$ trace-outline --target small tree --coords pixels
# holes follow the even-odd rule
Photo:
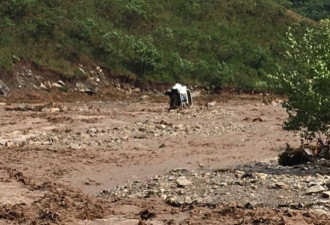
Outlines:
[[[323,20],[318,26],[311,28],[303,28],[300,26],[292,27],[287,31],[286,53],[285,51],[286,66],[279,68],[278,73],[271,76],[278,88],[282,91],[288,94],[288,99],[283,105],[289,115],[288,120],[284,123],[284,128],[288,130],[298,130],[303,131],[304,138],[314,138],[316,134],[324,134],[329,140],[330,136],[330,20]]]

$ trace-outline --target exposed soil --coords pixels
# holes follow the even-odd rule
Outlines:
[[[0,168],[0,224],[185,224],[330,224],[330,216],[325,198],[325,208],[321,210],[303,207],[299,209],[292,209],[291,205],[279,207],[280,202],[258,205],[251,202],[252,207],[246,205],[248,199],[242,198],[242,202],[221,200],[212,204],[200,204],[194,203],[174,205],[159,195],[110,198],[101,194],[103,190],[108,190],[138,182],[148,184],[149,180],[157,176],[161,177],[178,168],[183,168],[189,171],[213,171],[221,169],[237,169],[254,161],[268,162],[276,158],[287,142],[294,146],[299,144],[300,137],[298,133],[282,131],[282,124],[287,116],[277,100],[266,105],[259,96],[228,95],[194,98],[196,104],[191,108],[168,111],[168,98],[158,93],[135,93],[128,98],[124,94],[119,97],[106,94],[91,97],[81,94],[73,95],[62,93],[55,93],[50,97],[36,92],[34,96],[28,96],[26,100],[39,98],[39,104],[25,103],[13,103],[13,100],[0,104],[0,151],[1,155]],[[235,185],[235,189],[226,191],[229,196],[237,196],[241,188]],[[315,171],[300,176],[318,176]],[[70,102],[61,102],[65,96],[70,96]],[[258,198],[267,198],[267,192],[263,192]]]

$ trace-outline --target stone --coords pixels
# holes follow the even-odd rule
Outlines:
[[[287,187],[287,185],[285,183],[281,182],[277,182],[274,184],[274,188],[279,189],[286,189]]]
[[[322,198],[330,198],[330,191],[325,191],[323,192],[322,193]]]
[[[206,105],[209,107],[215,107],[217,104],[217,102],[215,101],[211,102],[210,102]]]
[[[235,178],[242,178],[242,177],[245,173],[246,172],[240,171],[235,171]]]
[[[98,129],[93,127],[94,128],[91,128],[86,132],[90,134],[94,134],[98,133]]]
[[[49,111],[51,113],[60,112],[60,108],[50,108]]]
[[[248,202],[243,206],[247,209],[254,209],[254,207],[252,203]]]
[[[253,119],[252,118],[252,122],[263,122],[264,121],[261,117],[257,117]]]
[[[52,86],[53,87],[61,88],[63,86],[58,83],[53,83]]]
[[[186,196],[184,200],[185,204],[192,204],[193,201],[192,201],[191,197],[187,196]]]
[[[268,178],[268,174],[262,173],[254,173],[251,175],[255,178],[258,178],[264,180]]]
[[[47,86],[45,84],[41,83],[40,82],[40,87],[41,89],[48,90]]]
[[[5,97],[9,96],[10,94],[10,89],[1,79],[0,81],[0,95],[4,96]]]
[[[228,185],[228,183],[226,182],[223,182],[219,183],[219,186],[222,187],[227,187]]]
[[[103,73],[103,71],[100,66],[96,66],[96,68],[95,68],[98,73]]]
[[[62,80],[58,80],[60,81],[57,81],[57,83],[63,86],[65,86],[65,84]]]
[[[165,201],[167,204],[177,207],[181,205],[179,199],[175,196],[168,196]]]
[[[192,184],[192,182],[188,180],[185,176],[182,176],[176,179],[176,184],[177,182],[178,187],[184,187],[188,186]]]
[[[5,146],[8,148],[12,148],[16,146],[16,143],[12,141],[7,141],[9,142],[6,142]]]
[[[165,143],[164,143],[160,145],[159,148],[165,148],[166,147]]]
[[[27,77],[31,77],[33,73],[31,73],[33,72],[29,69],[26,70],[26,75]]]
[[[140,98],[141,102],[143,100],[149,99],[151,97],[147,95],[142,95]]]
[[[137,139],[147,139],[147,136],[144,134],[140,134],[138,135],[134,135],[134,138]]]
[[[161,129],[166,129],[166,125],[161,124],[157,124],[156,127],[156,128]]]
[[[319,192],[325,191],[325,188],[322,186],[318,184],[319,185],[315,185],[307,189],[305,193],[306,194],[321,193]]]
[[[20,58],[15,55],[13,55],[12,58],[17,61],[20,61]]]
[[[272,106],[277,106],[279,104],[277,102],[273,101],[271,103]]]
[[[94,88],[89,87],[83,83],[79,82],[77,82],[75,86],[75,91],[76,91],[84,93],[93,94],[96,92]]]

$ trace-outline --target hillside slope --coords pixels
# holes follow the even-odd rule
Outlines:
[[[155,80],[165,82],[182,81],[194,83],[207,83],[217,86],[226,85],[244,88],[256,87],[266,71],[270,69],[279,56],[279,43],[288,26],[299,19],[298,15],[293,15],[271,0],[223,0],[213,1],[191,0],[169,0],[165,1],[139,0],[64,0],[60,1],[23,0],[0,2],[0,33],[0,54],[1,78],[8,76],[15,70],[13,65],[29,63],[35,68],[52,71],[63,79],[86,79],[92,74],[81,66],[88,65],[94,68],[98,65],[113,74],[124,74],[132,79]]]
[[[273,1],[277,2],[285,7],[289,8],[298,13],[305,16],[317,21],[321,20],[322,19],[330,19],[330,1],[328,0],[275,0]]]

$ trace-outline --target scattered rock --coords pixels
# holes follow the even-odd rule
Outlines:
[[[60,80],[56,82],[58,83],[58,84],[62,86],[65,86],[65,83],[61,80]]]
[[[326,191],[322,192],[322,197],[325,198],[330,198],[330,191]]]
[[[16,143],[12,141],[8,141],[7,143],[6,141],[5,147],[10,148],[16,147]]]
[[[166,203],[172,206],[177,207],[181,206],[182,204],[183,203],[179,201],[177,196],[170,196],[172,197],[167,197],[165,200]]]
[[[20,58],[15,55],[12,56],[12,57],[15,61],[19,62],[20,60]]]
[[[263,122],[264,120],[260,117],[256,117],[258,118],[255,118],[251,121],[254,122]]]
[[[159,148],[165,148],[166,147],[165,143],[164,143],[160,145]]]
[[[79,146],[81,145],[74,143],[70,145],[70,149],[77,150],[81,147]]]
[[[268,178],[268,174],[264,173],[253,173],[253,177],[255,178],[259,178],[263,180],[267,179]]]
[[[243,121],[251,121],[251,118],[249,117],[245,117],[244,116]]]
[[[182,176],[176,179],[176,184],[177,182],[178,187],[184,187],[188,186],[192,184],[191,181],[190,181],[184,176]]]
[[[241,180],[242,177],[245,173],[246,172],[240,171],[235,171],[235,176],[236,178],[240,178]]]
[[[318,184],[316,185],[315,185],[311,187],[306,190],[306,194],[309,195],[307,194],[319,193],[326,190],[325,189],[323,186],[322,186]]]
[[[139,196],[142,198],[157,196],[163,198],[166,202],[172,206],[199,205],[210,207],[214,207],[228,203],[240,204],[246,202],[245,206],[240,206],[249,209],[254,209],[262,207],[273,208],[283,208],[299,210],[313,208],[317,208],[321,209],[325,212],[330,212],[330,207],[327,200],[322,201],[321,197],[326,198],[330,193],[321,185],[317,182],[327,182],[327,176],[315,173],[311,176],[303,176],[290,174],[290,172],[302,171],[303,166],[292,169],[275,164],[260,163],[256,162],[238,168],[240,170],[208,170],[204,168],[200,168],[198,172],[181,169],[173,170],[162,176],[158,176],[144,182],[140,182],[129,184],[124,187],[119,186],[101,193],[100,195],[111,196],[121,196],[128,192],[131,193],[132,198]],[[316,163],[309,165],[311,172],[315,168],[321,167]],[[324,168],[328,168],[328,164],[324,164]],[[306,195],[306,190],[311,194]],[[313,194],[311,193],[323,193],[321,194]],[[314,185],[309,188],[308,185]]]
[[[243,206],[247,209],[254,209],[254,206],[249,202],[248,202]]]
[[[94,127],[87,130],[88,135],[89,134],[94,134],[98,133],[98,129]]]
[[[60,87],[64,86],[58,83],[54,83],[53,82],[52,87],[62,88]]]
[[[147,136],[143,134],[139,134],[141,135],[134,135],[134,138],[139,139],[147,139]]]
[[[216,103],[218,102],[215,101],[207,103],[207,106],[210,107],[214,107],[218,104]]]
[[[49,111],[51,113],[60,112],[60,108],[50,108]]]
[[[90,94],[92,95],[93,94],[96,92],[95,88],[90,87],[84,84],[85,83],[77,82],[75,86],[75,90],[79,92]]]
[[[1,79],[0,81],[0,95],[5,96],[3,97],[8,97],[10,94],[10,89]]]
[[[150,96],[146,95],[142,95],[140,98],[141,101],[145,100],[150,98]]]
[[[285,183],[281,182],[277,182],[274,184],[274,188],[281,189],[287,189],[287,185]]]
[[[46,90],[48,90],[48,88],[44,83],[40,83],[40,88]]]

